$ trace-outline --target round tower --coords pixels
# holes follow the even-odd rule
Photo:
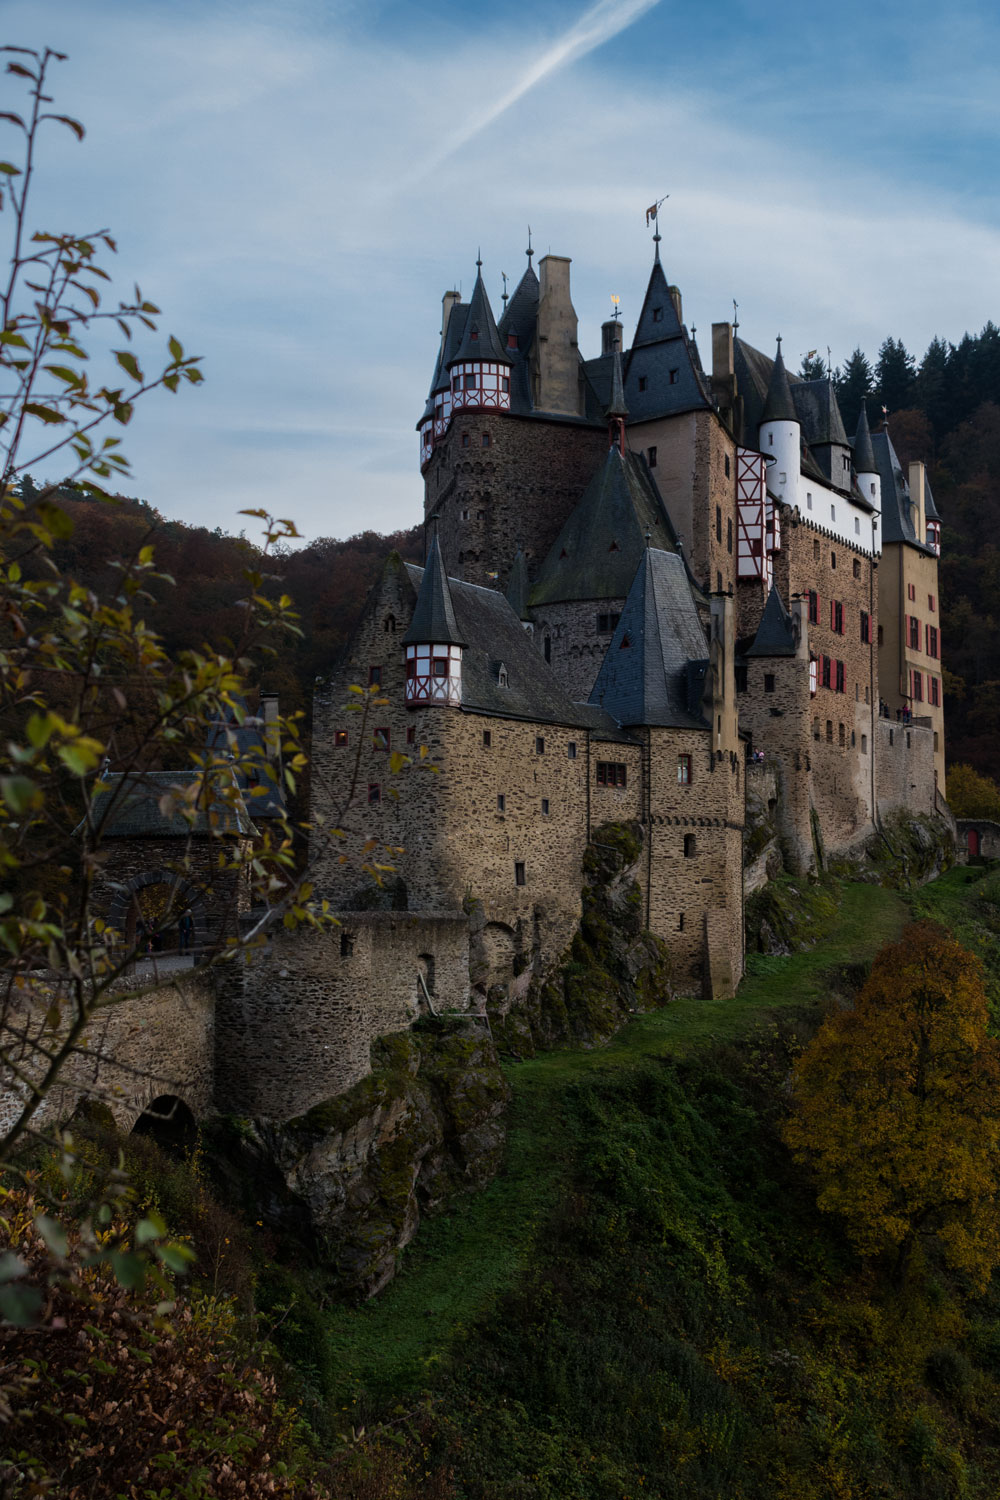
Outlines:
[[[435,528],[410,626],[403,638],[405,658],[405,702],[408,708],[431,705],[460,705],[462,700],[462,656],[465,643],[461,640],[448,581]]]
[[[800,472],[801,431],[781,350],[781,337],[778,335],[776,355],[766,399],[759,424],[759,446],[762,452],[773,457],[768,472],[768,488],[781,499],[793,505],[797,501]]]
[[[864,497],[875,507],[876,511],[881,512],[881,479],[876,464],[867,416],[865,403],[863,400],[853,445],[853,460],[859,489]]]
[[[449,383],[451,412],[472,408],[482,410],[509,411],[511,361],[503,347],[482,278],[481,259],[477,261],[477,277],[464,325],[463,335],[456,351],[447,364]]]

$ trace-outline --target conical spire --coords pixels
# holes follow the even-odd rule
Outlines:
[[[799,422],[781,350],[781,336],[777,340],[777,350],[767,394],[761,417],[761,423],[781,421]]]
[[[483,280],[480,268],[469,305],[461,343],[449,363],[478,360],[511,364],[510,359],[503,347]]]
[[[519,546],[513,562],[506,593],[507,602],[520,620],[526,621],[530,618],[527,607],[529,584],[527,562],[523,551]]]
[[[403,645],[421,643],[450,644],[462,646],[466,644],[460,636],[455,616],[448,578],[446,573],[435,527],[410,627],[403,637]]]
[[[624,394],[621,352],[617,348],[613,354],[611,389],[609,403],[604,415],[609,419],[625,419],[629,415]]]
[[[772,585],[754,641],[746,653],[747,656],[793,656],[797,653],[793,622],[776,587]]]
[[[856,473],[877,473],[865,403],[863,399],[853,446],[853,460]]]

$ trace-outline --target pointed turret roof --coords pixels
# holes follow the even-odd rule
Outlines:
[[[815,380],[806,381],[798,380],[788,382],[797,418],[801,425],[803,439],[812,446],[821,447],[831,445],[849,446],[845,428],[833,384],[828,376]]]
[[[457,626],[448,578],[445,569],[435,528],[422,577],[413,616],[409,628],[402,639],[404,644],[429,643],[464,645]]]
[[[765,401],[760,420],[762,424],[769,421],[793,421],[798,423],[799,419],[792,396],[788,377],[781,350],[781,339],[779,335],[777,342],[777,350]]]
[[[624,394],[621,353],[616,349],[612,356],[612,374],[610,398],[605,414],[609,418],[627,418],[628,412]]]
[[[749,656],[793,656],[797,653],[793,621],[776,587],[772,585],[754,641],[745,654]]]
[[[522,549],[518,547],[512,566],[506,593],[506,599],[512,610],[520,620],[525,621],[529,619],[527,603],[530,586],[528,576],[527,561]]]
[[[657,259],[653,266],[631,348],[628,353],[624,369],[624,393],[632,422],[636,423],[711,406],[704,380],[687,333],[680,320],[675,302],[661,264]]]
[[[451,310],[430,396],[450,389],[450,379],[448,368],[455,359],[464,334],[470,308],[468,304],[454,303]]]
[[[862,401],[853,447],[853,460],[856,473],[876,473],[876,465],[867,416],[865,401]]]
[[[683,560],[679,555],[649,547],[643,551],[616,630],[589,699],[601,707],[621,724],[706,728],[706,722],[699,710],[708,658],[708,646]]]
[[[611,446],[550,550],[529,596],[532,606],[562,601],[625,598],[649,536],[656,548],[677,551],[676,537],[668,515],[644,460],[628,451],[623,457],[617,446]]]
[[[481,262],[477,262],[478,270],[475,285],[469,305],[461,342],[449,363],[471,360],[485,360],[509,364],[510,360],[502,344],[481,273]]]

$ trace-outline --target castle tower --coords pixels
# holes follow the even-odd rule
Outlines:
[[[879,513],[881,509],[881,480],[877,467],[872,444],[865,403],[863,399],[853,446],[853,460],[859,489]]]
[[[403,638],[405,653],[405,700],[408,708],[435,704],[460,705],[462,700],[462,655],[464,644],[458,630],[448,581],[435,530],[431,544],[411,624]]]
[[[469,408],[481,411],[510,411],[510,359],[503,347],[481,274],[482,261],[477,259],[477,277],[464,326],[461,342],[448,363],[452,414]]]
[[[759,442],[761,451],[773,456],[773,463],[768,472],[768,488],[789,504],[796,504],[800,471],[801,430],[781,350],[781,337],[778,336],[776,355],[766,399],[759,425]]]

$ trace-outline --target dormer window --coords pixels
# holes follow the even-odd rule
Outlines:
[[[638,379],[638,388],[640,393],[646,392],[647,387],[647,377],[641,375]]]
[[[498,670],[498,686],[504,688],[509,687],[508,670],[504,664],[500,663]]]
[[[654,307],[652,311],[652,316],[653,322],[658,323],[663,321],[663,307]]]
[[[470,332],[470,341],[478,341],[479,337],[479,331],[477,326],[473,326]]]
[[[673,385],[678,382],[679,374],[679,370],[676,368],[669,370],[669,384]]]
[[[507,343],[507,348],[515,351],[518,347],[518,335],[512,332],[508,334]]]

